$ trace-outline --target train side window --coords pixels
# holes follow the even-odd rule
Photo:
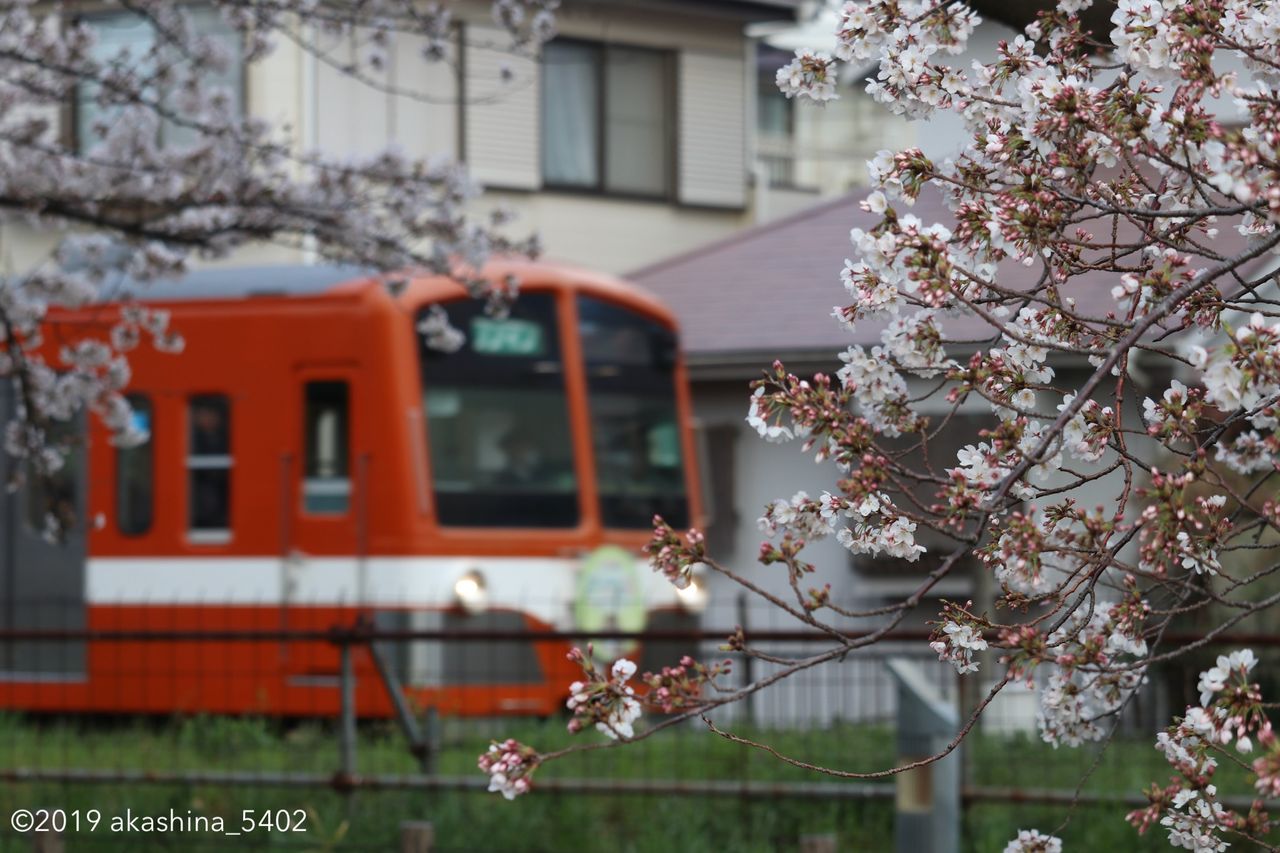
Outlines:
[[[150,398],[144,395],[129,395],[128,400],[132,409],[134,431],[145,438],[137,443],[117,448],[116,456],[116,522],[120,533],[130,536],[144,535],[152,527],[154,506],[154,456],[152,439],[153,421],[153,408]]]
[[[229,541],[231,537],[230,524],[231,466],[230,400],[224,395],[202,395],[190,398],[188,403],[189,435],[187,464],[189,476],[189,539],[196,543],[213,544]]]
[[[349,459],[350,454],[349,389],[346,381],[309,381],[305,386],[304,414],[305,464],[302,491],[304,512],[315,514],[344,514],[349,510],[351,490]]]

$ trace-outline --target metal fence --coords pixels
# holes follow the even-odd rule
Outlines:
[[[536,795],[508,804],[489,792],[474,762],[491,740],[511,736],[543,749],[605,740],[594,732],[569,735],[564,710],[474,716],[443,710],[414,698],[426,660],[458,682],[436,677],[436,696],[510,692],[510,674],[537,649],[587,641],[638,652],[645,670],[683,654],[734,658],[736,685],[767,674],[769,665],[718,651],[731,626],[653,625],[641,632],[599,631],[591,638],[482,619],[424,627],[372,615],[323,627],[291,627],[288,620],[226,628],[227,613],[195,608],[181,620],[69,630],[22,629],[0,632],[7,669],[0,678],[0,829],[0,847],[22,851],[60,836],[64,849],[229,849],[396,850],[405,821],[431,820],[438,850],[595,848],[601,836],[619,839],[619,849],[890,849],[903,809],[928,809],[949,796],[940,777],[875,780],[837,779],[784,763],[763,751],[724,741],[695,719],[641,743],[586,751],[539,770]],[[1151,745],[1153,731],[1187,691],[1184,671],[1157,671],[1129,709],[1111,752],[1051,750],[1034,736],[1034,693],[1010,690],[949,762],[958,768],[955,796],[965,809],[957,849],[987,849],[1023,826],[1075,816],[1074,832],[1096,829],[1082,814],[1105,814],[1120,835],[1083,835],[1091,849],[1141,844],[1120,821],[1125,808],[1141,804],[1140,787],[1168,775]],[[952,708],[966,701],[956,675],[927,649],[924,632],[906,632],[712,715],[715,723],[802,762],[855,771],[879,771],[913,755],[904,742],[902,691],[888,663],[906,664],[937,701]],[[284,655],[314,700],[271,714],[195,712],[268,683]],[[803,626],[782,624],[763,612],[744,613],[749,641],[777,655],[805,654],[828,646],[830,639]],[[85,672],[109,673],[110,697],[86,695]],[[58,833],[37,833],[11,818],[25,809]],[[46,669],[39,681],[20,664],[35,658]],[[93,701],[114,711],[80,712]]]

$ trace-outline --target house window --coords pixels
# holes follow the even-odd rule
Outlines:
[[[349,468],[349,392],[347,383],[340,381],[315,381],[305,385],[305,467],[302,493],[304,511],[313,514],[342,514],[348,511],[351,491]]]
[[[144,534],[152,527],[154,498],[152,425],[153,411],[150,399],[142,395],[130,395],[128,399],[131,406],[135,430],[146,435],[145,441],[128,447],[120,447],[116,453],[116,520],[119,531],[124,535],[135,536]]]
[[[722,423],[699,429],[700,451],[699,455],[705,466],[703,494],[711,497],[703,502],[708,516],[705,533],[707,551],[714,555],[727,556],[735,546],[735,537],[739,528],[740,516],[731,497],[738,494],[736,444],[739,437],[738,423]]]
[[[757,49],[757,82],[756,115],[758,155],[763,166],[770,186],[794,187],[796,183],[795,130],[795,102],[780,91],[776,79],[777,70],[792,60],[791,54],[761,43]]]
[[[776,76],[778,69],[788,64],[794,58],[787,52],[761,44],[757,49],[757,129],[761,136],[776,139],[790,139],[794,131],[794,116],[795,102],[784,95],[778,86]]]
[[[159,37],[153,24],[141,15],[126,11],[86,14],[80,21],[97,35],[97,40],[92,49],[92,57],[102,63],[119,63],[143,80],[154,77],[158,66],[178,67],[184,74],[186,61],[172,45],[158,42]],[[244,113],[243,45],[239,34],[229,26],[217,10],[206,6],[193,6],[185,9],[192,31],[214,41],[227,53],[228,61],[222,72],[202,71],[200,77],[203,91],[210,94],[219,89],[229,100],[228,113],[236,118]],[[76,138],[81,151],[88,151],[99,145],[104,134],[120,116],[123,104],[99,103],[100,87],[94,83],[83,83],[78,89],[76,101]],[[162,119],[158,131],[160,145],[172,148],[188,147],[200,140],[200,131],[178,122]],[[164,107],[180,118],[188,113],[179,104],[179,86],[171,85],[160,90]],[[156,92],[153,86],[143,86],[144,94],[154,97]]]
[[[673,114],[672,58],[669,52],[575,41],[556,40],[543,47],[541,146],[543,181],[548,187],[590,190],[625,195],[664,197],[671,193]]]
[[[192,542],[211,544],[230,541],[231,457],[230,404],[225,395],[203,395],[189,399],[189,439],[187,463],[189,478],[189,538]]]

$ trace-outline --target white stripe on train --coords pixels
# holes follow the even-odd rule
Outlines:
[[[524,611],[558,628],[572,629],[576,580],[581,561],[561,558],[445,557],[297,557],[287,560],[276,557],[171,557],[90,558],[87,562],[86,597],[89,605],[213,605],[309,606],[360,605],[380,607],[441,608],[454,605],[454,583],[470,569],[484,574],[491,607]],[[648,608],[678,605],[675,590],[665,579],[640,562],[638,570]]]

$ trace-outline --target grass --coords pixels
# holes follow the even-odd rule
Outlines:
[[[0,814],[24,808],[99,809],[104,815],[188,813],[222,816],[233,828],[243,809],[305,810],[307,833],[258,831],[233,839],[206,834],[131,835],[111,832],[108,824],[68,837],[68,850],[398,850],[398,825],[403,820],[431,820],[436,828],[437,850],[477,850],[758,851],[793,850],[804,833],[836,833],[841,850],[892,850],[893,813],[891,800],[699,797],[660,793],[571,795],[544,791],[510,803],[483,792],[363,791],[347,796],[325,789],[170,784],[120,785],[21,782],[0,786]],[[60,718],[41,720],[12,715],[0,717],[0,765],[9,768],[111,768],[116,769],[334,772],[339,758],[333,725],[228,718],[91,720]],[[753,780],[763,782],[829,782],[833,780],[786,764],[691,727],[619,749],[592,751],[542,768],[539,779],[590,778],[607,788],[608,780]],[[1095,758],[1092,750],[1055,750],[1029,738],[975,734],[965,744],[970,785],[1072,789]],[[879,770],[894,762],[894,732],[887,726],[842,724],[823,730],[766,732],[759,735],[789,755],[847,769]],[[474,761],[491,737],[512,736],[545,750],[572,742],[561,720],[445,721],[437,772],[479,778]],[[1000,850],[1018,828],[1058,829],[1068,815],[1067,808],[1005,803],[976,803],[966,810],[963,829],[964,850]],[[1124,804],[1079,807],[1059,832],[1070,850],[1167,850],[1162,832],[1142,839],[1123,822]],[[1100,794],[1133,794],[1169,773],[1150,741],[1114,743],[1085,790]],[[361,725],[357,762],[362,773],[412,773],[417,768],[393,725]],[[30,851],[30,843],[0,824],[0,849]]]

